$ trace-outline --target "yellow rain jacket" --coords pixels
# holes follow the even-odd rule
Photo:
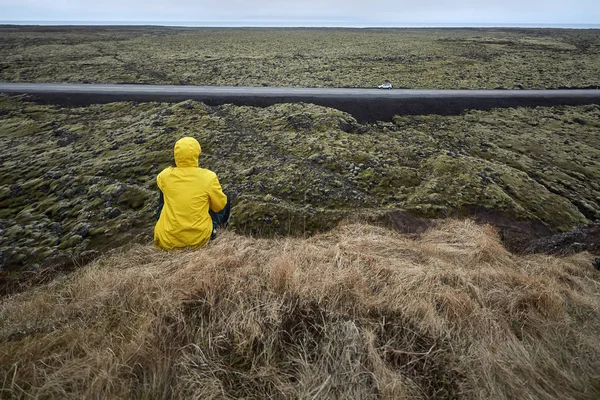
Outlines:
[[[227,200],[215,172],[198,167],[198,159],[202,149],[196,139],[189,137],[184,137],[175,143],[174,154],[176,167],[170,167],[163,170],[157,177],[157,183],[164,196],[164,205],[154,231],[154,242],[155,246],[165,249],[192,247],[202,247],[209,241],[213,228],[209,210],[219,212],[225,207]]]

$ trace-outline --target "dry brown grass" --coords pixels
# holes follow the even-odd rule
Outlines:
[[[168,398],[213,399],[221,398],[382,399],[462,398],[467,399],[584,399],[599,396],[600,368],[600,274],[591,267],[592,257],[586,253],[560,258],[539,255],[520,257],[504,250],[493,228],[455,219],[412,239],[382,228],[359,224],[346,224],[329,233],[305,239],[254,239],[226,232],[202,251],[164,253],[147,246],[101,259],[70,276],[2,300],[0,308],[1,398]]]

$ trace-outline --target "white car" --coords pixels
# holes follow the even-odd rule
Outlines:
[[[385,83],[383,84],[378,86],[378,88],[383,89],[392,89],[392,84],[390,83]]]

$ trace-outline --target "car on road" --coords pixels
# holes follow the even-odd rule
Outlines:
[[[385,83],[383,84],[378,86],[379,89],[392,89],[392,84],[390,83]]]

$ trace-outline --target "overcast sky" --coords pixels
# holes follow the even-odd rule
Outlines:
[[[215,24],[233,22],[244,25],[302,25],[361,26],[421,24],[600,24],[600,0],[369,0],[255,0],[251,1],[237,0],[98,0],[0,0],[0,21],[197,21]]]

